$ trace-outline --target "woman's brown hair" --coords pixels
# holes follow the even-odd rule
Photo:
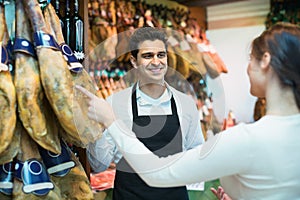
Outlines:
[[[278,75],[283,87],[292,87],[296,100],[298,108],[300,109],[300,26],[289,23],[281,22],[274,25],[264,32],[252,42],[252,51],[251,53],[254,58],[260,61],[265,52],[268,52],[271,56],[270,65]]]

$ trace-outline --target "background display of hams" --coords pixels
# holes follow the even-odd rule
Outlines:
[[[98,95],[98,91],[90,77],[84,69],[78,73],[71,72],[68,67],[68,63],[59,48],[45,44],[35,46],[36,57],[21,49],[14,51],[13,71],[4,70],[9,63],[2,59],[0,75],[0,108],[2,113],[0,117],[0,165],[16,160],[23,162],[33,158],[43,162],[38,149],[42,148],[56,154],[61,154],[61,140],[79,147],[85,148],[88,143],[102,136],[102,126],[88,119],[86,110],[88,106],[88,100],[74,89],[75,84],[83,86]],[[39,33],[46,37],[53,36],[58,44],[64,43],[59,21],[51,4],[44,8],[44,15],[37,0],[16,0],[16,38],[22,38],[33,43],[34,34]],[[67,175],[60,177],[50,176],[55,188],[43,196],[37,196],[23,191],[23,182],[13,178],[13,191],[11,197],[0,192],[0,199],[93,199],[93,195],[88,178],[81,164],[70,150],[71,158],[76,164]],[[4,11],[4,5],[0,5],[0,40],[3,46],[7,45],[9,37]],[[36,40],[34,44],[38,44]]]
[[[131,68],[129,61],[130,53],[128,47],[128,42],[131,34],[135,28],[146,26],[150,26],[162,28],[166,31],[169,39],[168,56],[168,61],[169,67],[174,69],[178,72],[182,74],[184,78],[188,79],[191,75],[195,73],[204,77],[207,75],[214,79],[222,73],[227,73],[228,71],[224,63],[212,45],[206,37],[205,33],[196,20],[189,17],[189,11],[179,8],[168,8],[167,6],[155,4],[149,5],[144,1],[136,1],[136,2],[121,0],[119,1],[111,0],[100,3],[97,1],[89,1],[89,20],[90,24],[89,37],[89,46],[90,50],[89,59],[89,71],[95,71],[108,68],[117,68],[121,65],[125,65],[129,71]],[[170,70],[167,76],[174,76],[174,70]],[[111,43],[108,49],[106,43]],[[98,48],[99,44],[104,48]],[[96,77],[98,73],[92,73]]]

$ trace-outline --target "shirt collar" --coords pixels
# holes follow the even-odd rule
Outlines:
[[[172,92],[169,85],[165,82],[166,88],[166,89],[162,95],[162,96],[156,99],[153,98],[147,95],[139,89],[139,83],[137,83],[136,89],[136,93],[137,103],[141,106],[145,105],[145,106],[149,105],[150,106],[157,106],[162,104],[165,103],[169,102],[172,96]]]

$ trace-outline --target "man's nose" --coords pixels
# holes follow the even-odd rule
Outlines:
[[[155,65],[159,65],[161,62],[161,61],[158,57],[157,55],[154,55],[152,60],[151,63],[151,64]]]

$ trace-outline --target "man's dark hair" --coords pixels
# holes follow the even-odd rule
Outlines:
[[[131,53],[131,55],[135,58],[137,58],[138,50],[139,52],[139,45],[146,40],[154,41],[155,40],[161,40],[165,45],[166,51],[167,49],[167,37],[165,33],[161,30],[157,28],[149,27],[143,27],[135,30],[130,39],[129,46]]]

